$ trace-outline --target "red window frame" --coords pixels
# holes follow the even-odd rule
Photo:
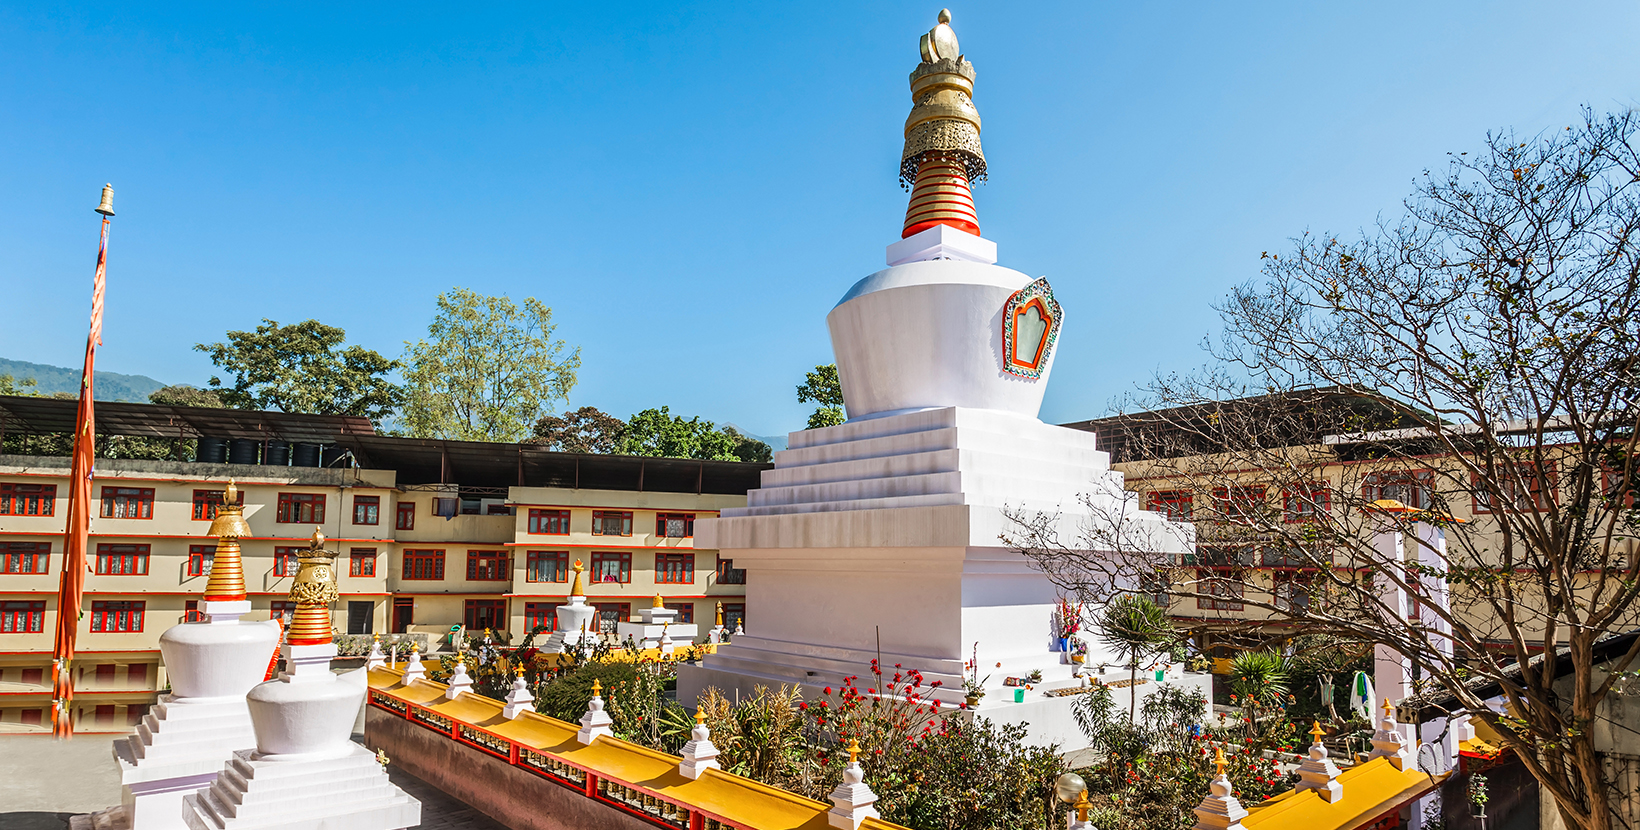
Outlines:
[[[10,542],[0,544],[0,574],[45,574],[49,572],[49,565],[51,544],[47,542]]]
[[[494,631],[506,631],[508,627],[507,622],[506,600],[478,599],[466,599],[464,603],[464,625],[469,632],[482,629],[488,629]]]
[[[1148,494],[1146,509],[1153,512],[1161,513],[1171,520],[1190,520],[1193,509],[1193,493],[1188,490],[1172,490],[1168,491],[1153,491]]]
[[[593,536],[631,536],[633,513],[629,511],[593,511]],[[620,522],[621,532],[617,533],[606,532],[610,521]]]
[[[535,535],[568,535],[570,531],[570,511],[564,510],[530,509],[528,518],[527,533]]]
[[[1260,511],[1267,506],[1267,488],[1262,485],[1247,485],[1242,486],[1214,488],[1212,493],[1217,520],[1251,524],[1256,522]]]
[[[467,580],[472,581],[507,581],[510,577],[509,558],[505,550],[468,550],[467,555]]]
[[[660,584],[694,584],[695,556],[692,552],[660,552],[656,553],[655,572],[655,583]]]
[[[716,571],[717,575],[716,583],[720,585],[746,585],[746,570],[734,568],[732,559],[726,559],[718,555]]]
[[[631,616],[631,603],[590,603],[595,610],[595,620],[598,626],[599,633],[615,633],[617,629],[617,623],[629,621]]]
[[[275,560],[273,574],[277,577],[287,577],[296,575],[299,568],[298,555],[307,548],[296,546],[280,546],[274,548],[274,556]]]
[[[1239,611],[1244,610],[1245,586],[1231,568],[1202,568],[1197,570],[1198,584],[1205,586],[1202,592],[1210,596],[1197,596],[1197,609],[1204,610]]]
[[[380,511],[380,497],[372,495],[355,495],[353,499],[353,525],[379,525]]]
[[[0,484],[0,515],[49,517],[54,515],[56,484],[45,484],[9,482]]]
[[[190,577],[207,576],[214,561],[216,545],[190,545],[186,573]]]
[[[627,584],[631,582],[631,568],[632,554],[628,552],[594,552],[591,556],[591,570],[593,583],[614,583]],[[618,578],[612,579],[606,578],[612,574]]]
[[[0,601],[0,633],[43,633],[44,601],[9,601]],[[24,671],[24,682],[27,682],[28,670]],[[36,683],[40,682],[37,678]]]
[[[206,615],[199,608],[199,600],[185,600],[184,622],[202,622],[206,620]]]
[[[413,530],[415,522],[415,507],[413,502],[398,502],[396,510],[396,530]]]
[[[349,554],[349,576],[356,577],[374,577],[376,573],[376,564],[378,553],[377,548],[351,548]]]
[[[280,492],[278,496],[275,521],[279,523],[322,524],[325,519],[326,495],[322,494],[287,492]]]
[[[297,607],[297,602],[289,600],[274,600],[270,602],[270,619],[277,619],[283,617],[292,617]]]
[[[1363,480],[1363,498],[1370,503],[1388,498],[1395,500],[1412,509],[1429,509],[1432,505],[1433,470],[1428,469],[1377,471],[1366,475]],[[1395,491],[1405,490],[1405,498],[1396,498],[1402,494]]]
[[[403,553],[403,565],[400,577],[405,580],[426,581],[444,580],[445,549],[405,549]]]
[[[657,513],[656,520],[656,536],[666,538],[693,538],[694,513]],[[670,525],[671,522],[682,522],[681,532],[676,535],[668,532],[673,529]]]
[[[565,551],[532,550],[527,552],[526,582],[543,583],[564,583],[568,581],[569,567],[569,553]],[[550,570],[552,578],[541,578]]]
[[[1331,507],[1331,499],[1330,486],[1325,482],[1315,482],[1311,484],[1285,488],[1282,495],[1283,501],[1283,515],[1285,523],[1302,523],[1330,513]]]
[[[731,631],[744,623],[745,617],[745,602],[738,603],[722,603],[724,615],[724,626]]]
[[[100,517],[105,518],[152,520],[155,489],[104,486],[102,492]]]
[[[95,570],[96,574],[126,576],[147,575],[149,570],[151,546],[146,544],[127,544],[99,543],[97,546]]]
[[[1308,609],[1312,600],[1311,591],[1315,585],[1315,574],[1314,570],[1304,571],[1289,570],[1273,572],[1271,593],[1273,605],[1289,612],[1295,609],[1303,611]]]
[[[1506,475],[1503,480],[1505,488],[1514,489],[1514,475],[1525,479],[1527,493],[1515,495],[1515,510],[1533,512],[1551,509],[1558,498],[1558,471],[1553,467],[1533,473],[1533,468],[1537,466],[1532,462],[1519,462],[1513,475]],[[1490,514],[1498,512],[1490,504],[1490,494],[1481,492],[1478,488],[1479,478],[1478,474],[1474,480],[1477,486],[1472,492],[1472,511],[1477,514]]]
[[[556,631],[556,613],[557,603],[547,602],[526,602],[524,610],[525,634],[539,627],[548,632]]]
[[[217,512],[223,501],[225,490],[193,489],[191,520],[196,521],[210,521],[216,518]],[[236,504],[242,506],[244,502],[244,490],[237,490],[237,497]]]
[[[91,612],[91,632],[96,633],[141,633],[144,629],[145,601],[129,600],[120,601],[93,601]]]

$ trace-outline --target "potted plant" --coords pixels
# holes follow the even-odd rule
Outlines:
[[[1487,779],[1485,775],[1479,773],[1471,774],[1468,784],[1468,798],[1473,817],[1486,818],[1485,808],[1489,798]]]
[[[1056,611],[1057,633],[1055,651],[1069,652],[1069,641],[1081,628],[1084,605],[1080,602],[1072,602],[1064,598],[1059,598]]]
[[[1086,641],[1080,638],[1071,638],[1069,643],[1070,651],[1070,660],[1073,676],[1081,676],[1087,659],[1088,647]]]
[[[978,675],[977,642],[975,642],[972,659],[964,664],[966,672],[962,679],[966,695],[965,702],[969,708],[976,707],[985,695],[984,684],[989,680],[990,674],[981,680]]]

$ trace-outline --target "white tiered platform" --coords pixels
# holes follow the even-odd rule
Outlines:
[[[208,789],[188,798],[187,826],[193,830],[245,830],[274,826],[286,830],[332,830],[336,828],[408,828],[420,823],[420,803],[389,783],[386,773],[369,750],[357,745],[348,754],[334,758],[297,763],[275,760],[260,760],[254,751],[239,751]]]

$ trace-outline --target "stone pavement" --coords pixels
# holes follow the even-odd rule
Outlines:
[[[69,816],[99,810],[118,803],[121,795],[116,765],[111,753],[111,743],[117,736],[113,734],[81,735],[67,742],[59,742],[46,735],[0,735],[0,830],[65,830]],[[422,828],[429,830],[507,830],[504,826],[400,769],[389,766],[389,780],[422,802]]]

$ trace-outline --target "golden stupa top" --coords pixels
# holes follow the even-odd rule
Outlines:
[[[220,538],[243,538],[251,535],[250,528],[244,518],[240,495],[234,481],[230,478],[223,492],[221,503],[216,506],[216,514],[207,532],[208,535]]]
[[[570,591],[570,596],[584,596],[585,592],[583,575],[584,567],[580,560],[576,560],[573,565],[572,569],[574,574]]]
[[[247,598],[242,559],[237,539],[251,535],[249,528],[243,517],[243,510],[236,485],[231,478],[222,494],[222,500],[207,532],[218,539],[204,593],[206,602],[242,602]]]
[[[932,156],[941,156],[961,161],[970,183],[986,179],[986,163],[980,141],[981,121],[972,99],[975,74],[973,66],[961,53],[948,10],[942,9],[933,28],[921,38],[920,49],[922,61],[910,74],[910,87],[914,106],[905,123],[900,178],[907,187],[915,181],[918,169],[925,159]]]
[[[651,609],[661,609],[665,608],[664,601],[661,594],[658,593],[653,596]]]

